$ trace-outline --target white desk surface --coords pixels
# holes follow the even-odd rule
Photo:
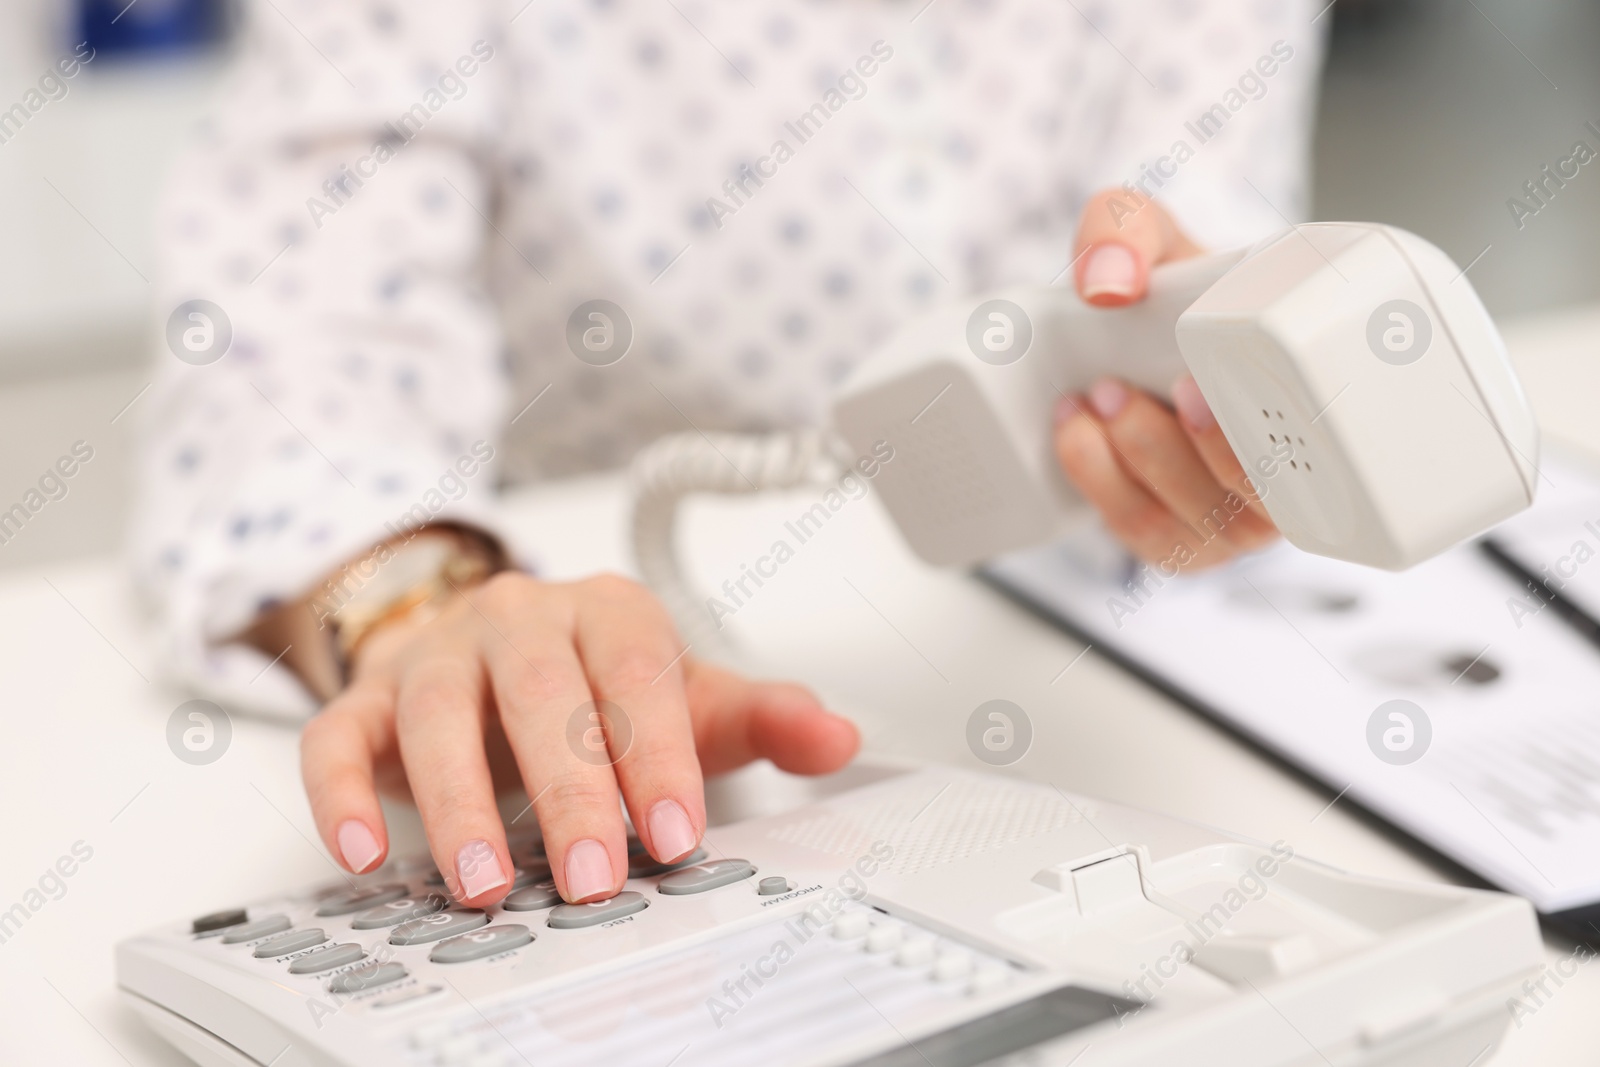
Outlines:
[[[235,716],[232,748],[214,765],[193,768],[176,760],[164,742],[165,720],[183,697],[154,683],[154,660],[113,558],[11,574],[0,581],[0,674],[4,687],[0,757],[0,913],[9,907],[79,840],[94,854],[0,951],[0,1064],[186,1064],[139,1023],[115,998],[111,947],[141,929],[328,877],[330,861],[317,841],[298,778],[295,730]],[[1176,814],[1266,840],[1287,839],[1297,851],[1354,870],[1400,878],[1449,879],[1423,853],[1330,802],[1331,792],[1307,784],[1211,725],[1139,684],[966,576],[930,571],[909,558],[871,500],[848,506],[729,623],[756,658],[814,686],[861,722],[869,748],[982,768],[964,747],[963,723],[979,702],[1003,696],[1020,704],[1034,719],[1035,745],[1013,772],[1078,791]],[[1588,411],[1600,393],[1600,364],[1590,353],[1600,337],[1600,309],[1512,323],[1506,333],[1549,432],[1600,453],[1600,429]],[[548,486],[514,497],[516,523],[553,577],[626,567],[622,482],[611,476]],[[1494,1067],[1592,1063],[1600,1037],[1600,967],[1585,967],[1509,1037]],[[801,507],[801,497],[697,505],[685,532],[703,588],[713,588],[761,552]],[[396,834],[399,847],[421,846],[413,823]],[[1552,962],[1571,949],[1551,939]]]

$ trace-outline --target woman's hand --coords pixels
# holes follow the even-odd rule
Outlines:
[[[1111,531],[1139,558],[1171,569],[1208,567],[1271,543],[1278,535],[1192,377],[1185,375],[1172,386],[1172,407],[1111,377],[1098,381],[1087,394],[1058,404],[1055,444],[1058,460],[1069,479],[1100,512]],[[1152,266],[1198,255],[1203,251],[1187,238],[1160,205],[1150,201],[1134,214],[1113,215],[1110,202],[1114,197],[1126,201],[1121,191],[1109,190],[1094,196],[1084,210],[1078,233],[1076,286],[1083,300],[1099,307],[1123,306],[1144,298]]]
[[[350,871],[361,873],[382,863],[389,846],[377,790],[410,792],[420,810],[434,860],[456,900],[475,907],[497,902],[510,890],[513,868],[496,802],[496,785],[522,784],[532,800],[557,888],[568,902],[613,896],[627,876],[628,852],[619,791],[644,847],[660,862],[674,861],[694,851],[706,827],[701,775],[723,772],[764,756],[791,773],[822,774],[843,767],[859,746],[857,730],[798,686],[750,682],[687,657],[664,608],[643,587],[615,575],[557,584],[506,571],[451,599],[439,613],[424,621],[402,619],[374,629],[358,648],[351,683],[305,728],[302,741],[303,775],[322,840]]]

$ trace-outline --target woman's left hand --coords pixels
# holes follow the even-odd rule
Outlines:
[[[1271,543],[1278,535],[1194,380],[1185,374],[1172,385],[1172,406],[1110,376],[1095,383],[1085,396],[1059,402],[1054,443],[1059,461],[1068,478],[1101,514],[1109,528],[1134,554],[1149,563],[1187,569],[1207,568]],[[1075,254],[1080,253],[1075,281],[1080,297],[1094,306],[1119,307],[1144,299],[1152,266],[1202,254],[1160,205],[1151,200],[1133,214],[1113,215],[1112,198],[1126,199],[1120,190],[1105,190],[1091,199],[1081,217]]]

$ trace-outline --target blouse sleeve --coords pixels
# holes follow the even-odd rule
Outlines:
[[[137,581],[155,607],[166,662],[182,684],[238,706],[291,715],[311,712],[315,704],[289,672],[233,638],[265,608],[310,593],[319,580],[399,529],[444,520],[495,530],[496,452],[505,392],[501,339],[482,271],[492,188],[489,154],[509,72],[490,22],[489,0],[417,0],[371,5],[335,0],[279,0],[255,6],[231,86],[172,176],[160,214],[156,378],[142,406],[141,489],[131,547]]]

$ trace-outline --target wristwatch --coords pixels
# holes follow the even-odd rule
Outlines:
[[[362,641],[380,624],[405,617],[434,615],[450,595],[478,584],[505,565],[502,556],[484,537],[453,527],[427,527],[400,542],[386,542],[325,581],[310,603],[320,628],[332,627],[335,651],[346,674]]]
[[[437,613],[453,593],[463,591],[510,567],[507,554],[495,539],[466,527],[441,524],[417,528],[376,545],[367,553],[330,576],[304,598],[266,613],[239,637],[292,669],[311,692],[324,702],[333,699],[349,682],[351,669],[362,642],[382,624],[422,613]]]

